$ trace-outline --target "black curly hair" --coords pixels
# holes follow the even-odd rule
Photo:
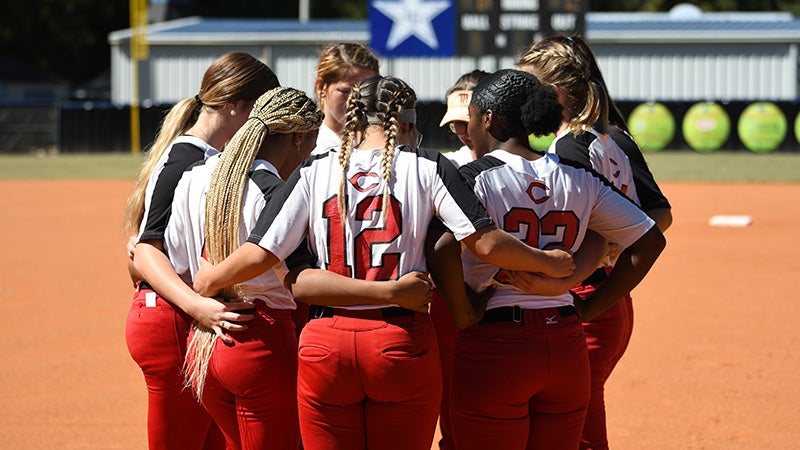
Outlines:
[[[515,135],[524,130],[526,134],[541,136],[556,132],[559,128],[562,121],[562,107],[559,103],[555,89],[551,86],[542,84],[536,77],[528,73],[512,69],[499,70],[482,80],[473,91],[471,103],[481,115],[489,110],[503,119],[509,133]]]

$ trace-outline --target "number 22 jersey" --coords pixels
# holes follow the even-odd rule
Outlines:
[[[461,172],[473,187],[475,193],[499,227],[531,246],[541,248],[549,244],[558,244],[575,252],[583,242],[587,229],[592,229],[611,241],[616,242],[624,249],[644,235],[655,224],[639,207],[613,187],[606,179],[592,171],[560,163],[557,155],[548,153],[532,161],[501,150],[496,150],[481,158],[460,168]],[[486,308],[517,305],[533,308],[555,307],[572,304],[572,298],[568,293],[555,297],[539,296],[521,292],[510,286],[500,284]],[[466,248],[462,254],[466,282],[478,292],[494,284],[493,278],[499,269],[478,259]]]

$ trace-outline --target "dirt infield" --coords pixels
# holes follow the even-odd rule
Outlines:
[[[800,440],[800,382],[800,330],[793,325],[800,303],[790,284],[800,275],[800,184],[721,184],[667,183],[662,186],[673,204],[674,224],[667,233],[668,247],[654,269],[634,294],[637,322],[630,348],[607,385],[610,441],[614,449],[739,449],[794,448]],[[146,393],[142,374],[128,354],[124,338],[124,324],[132,292],[125,268],[124,237],[120,230],[122,204],[132,185],[132,181],[0,181],[2,229],[0,236],[0,317],[4,323],[0,354],[0,449],[146,449],[145,421]],[[745,214],[753,216],[753,224],[745,228],[718,228],[707,225],[714,214]]]

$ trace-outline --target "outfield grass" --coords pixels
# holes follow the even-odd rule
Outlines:
[[[702,154],[688,151],[667,151],[645,154],[651,169],[658,181],[703,181],[748,182],[760,181],[769,182],[800,182],[800,152],[784,152],[769,154],[756,154],[748,152],[719,152],[708,154]],[[53,156],[0,155],[0,179],[135,179],[144,157],[118,153],[116,154],[61,154]]]

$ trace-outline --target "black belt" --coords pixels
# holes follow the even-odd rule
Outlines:
[[[584,280],[581,284],[585,286],[599,283],[605,280],[607,277],[606,268],[598,268]]]
[[[480,322],[482,323],[497,322],[523,322],[524,314],[524,310],[519,306],[512,306],[500,307],[486,310],[483,317]],[[574,307],[570,305],[566,305],[555,308],[561,317],[575,316],[577,313]]]
[[[334,308],[326,306],[316,305],[310,305],[308,320],[311,320],[321,318],[329,318],[335,316],[340,311],[349,311],[356,312],[361,310],[346,310]],[[384,308],[380,308],[381,315],[385,318],[408,316],[413,316],[415,311],[399,307],[386,307]],[[365,311],[370,311],[368,310],[362,310]]]
[[[138,287],[139,290],[150,290],[154,291],[154,290],[150,284],[143,280],[139,282]]]

